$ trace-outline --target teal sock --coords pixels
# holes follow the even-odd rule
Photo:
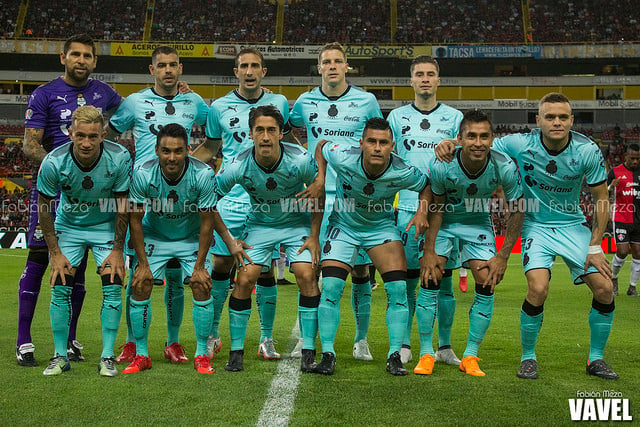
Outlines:
[[[69,333],[69,327],[72,315],[71,298],[72,286],[56,285],[52,289],[52,294],[50,306],[50,318],[54,344],[54,356],[67,356],[67,344]]]
[[[152,312],[151,299],[137,301],[131,297],[130,301],[131,309],[131,320],[134,339],[136,346],[136,354],[148,357],[148,333],[152,318]]]
[[[543,320],[543,305],[539,306],[533,306],[525,299],[522,305],[520,316],[520,330],[522,350],[521,361],[532,359],[532,360],[536,360],[535,348]]]
[[[164,297],[166,308],[167,334],[167,345],[175,343],[179,343],[179,339],[180,327],[182,322],[184,310],[184,286],[181,268],[167,268],[165,275],[166,280]]]
[[[416,287],[419,281],[419,277],[415,278],[406,278],[407,290],[407,299],[408,311],[409,311],[405,334],[402,344],[410,347],[411,343],[411,334],[414,315],[416,311]]]
[[[467,346],[462,357],[473,356],[477,356],[479,347],[482,342],[489,327],[492,316],[494,303],[494,295],[485,295],[478,292],[482,285],[476,284],[476,290],[473,302],[469,312],[469,318],[470,322]]]
[[[456,302],[453,291],[452,284],[452,277],[450,273],[448,275],[443,277],[440,286],[440,290],[438,296],[438,307],[437,311],[438,325],[438,348],[445,346],[451,346],[451,333],[456,307]]]
[[[124,300],[125,308],[125,314],[127,330],[126,342],[135,342],[135,340],[132,329],[131,325],[130,312],[130,301],[132,294],[132,288],[131,284],[135,269],[131,268],[130,267],[129,272],[128,283],[125,289],[125,302]]]
[[[355,343],[367,337],[370,322],[371,302],[371,285],[368,277],[362,278],[352,278],[352,306],[355,318],[356,328]],[[364,283],[359,283],[360,281],[364,281]]]
[[[338,277],[324,277],[323,273],[323,287],[319,306],[318,307],[318,329],[323,352],[329,352],[335,354],[334,343],[340,320],[340,300],[344,291],[345,285],[345,280]]]
[[[211,296],[209,299],[202,301],[197,301],[193,298],[193,306],[192,313],[197,345],[195,355],[196,356],[206,355],[208,338],[214,314],[213,299]]]
[[[299,297],[298,314],[299,321],[302,326],[300,330],[300,335],[303,340],[303,349],[315,349],[315,342],[318,329],[318,307],[320,300],[320,296],[308,297],[300,295]]]
[[[611,304],[602,304],[594,300],[593,301],[589,316],[590,334],[590,341],[589,362],[604,358],[603,353],[611,330],[614,317],[615,306],[613,301]]]
[[[251,298],[244,300],[237,299],[231,296],[229,300],[229,315],[230,337],[231,342],[230,351],[243,350],[247,327],[251,312]]]
[[[395,352],[399,352],[401,348],[402,342],[405,334],[408,315],[406,283],[404,280],[386,281],[384,286],[387,293],[387,298],[388,302],[386,314],[386,321],[388,330],[390,347],[387,356],[388,357]]]
[[[438,296],[439,290],[435,289],[426,289],[420,286],[416,306],[416,315],[420,340],[420,356],[427,354],[434,355],[433,344],[433,334],[435,321],[437,316],[438,300]]]
[[[122,286],[115,284],[102,286],[103,294],[103,301],[100,314],[102,329],[102,346],[103,344],[101,358],[114,357],[114,348],[122,312]]]
[[[267,338],[272,339],[274,321],[276,312],[277,298],[277,288],[274,277],[269,278],[259,278],[256,287],[256,302],[258,309],[260,320],[260,332],[261,330],[260,342]]]
[[[211,329],[209,334],[214,337],[219,337],[219,325],[224,306],[229,290],[229,274],[221,274],[219,275],[214,272],[212,278],[212,285],[211,294],[213,301],[214,316],[212,322]]]

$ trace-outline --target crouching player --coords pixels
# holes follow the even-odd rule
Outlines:
[[[198,373],[209,374],[215,372],[206,353],[207,340],[213,317],[213,301],[211,295],[211,263],[208,253],[214,229],[223,237],[233,256],[239,263],[243,262],[244,252],[240,243],[230,235],[215,208],[214,172],[208,165],[188,156],[188,137],[185,129],[179,124],[172,123],[164,126],[158,133],[155,151],[157,158],[143,163],[136,167],[131,185],[130,201],[136,205],[130,214],[130,233],[137,258],[132,284],[130,319],[136,344],[136,357],[122,372],[129,374],[152,368],[147,342],[152,315],[150,296],[155,280],[161,281],[164,277],[168,262],[174,258],[178,260],[193,294],[193,317],[197,346],[193,365]]]
[[[425,236],[424,254],[421,260],[422,280],[416,304],[416,314],[420,336],[421,358],[413,373],[424,375],[432,374],[435,359],[432,344],[433,325],[436,315],[438,294],[446,263],[459,239],[463,266],[471,269],[476,283],[474,300],[469,313],[470,324],[467,345],[459,367],[461,371],[474,376],[486,376],[478,365],[478,349],[488,329],[493,312],[495,287],[503,278],[509,256],[520,233],[524,218],[524,212],[517,209],[523,194],[521,179],[516,164],[508,157],[491,149],[493,138],[492,126],[486,114],[478,110],[471,110],[464,113],[457,139],[461,146],[457,148],[452,163],[439,162],[435,158],[431,161],[429,172],[434,205],[429,214],[429,228]],[[504,243],[497,255],[489,207],[491,195],[501,185],[510,209]]]
[[[325,140],[319,142],[316,148],[315,157],[318,164],[318,175],[312,186],[302,194],[312,198],[318,188],[323,188],[327,163],[337,172],[336,199],[322,247],[322,265],[323,287],[318,313],[320,338],[323,352],[321,361],[315,372],[327,375],[333,374],[336,361],[334,343],[340,319],[340,299],[345,287],[345,279],[353,267],[359,248],[365,249],[385,283],[388,301],[386,317],[390,344],[386,369],[393,375],[406,375],[407,371],[401,362],[400,352],[408,317],[406,286],[406,260],[400,233],[396,228],[393,213],[393,200],[398,190],[407,189],[419,192],[420,205],[415,215],[406,228],[416,227],[415,238],[426,229],[428,177],[393,153],[394,143],[391,130],[387,121],[381,118],[371,118],[366,123],[360,143],[360,147],[330,143]]]
[[[70,297],[74,281],[75,270],[82,260],[86,249],[91,248],[102,280],[103,300],[101,311],[103,349],[98,367],[100,375],[110,377],[117,375],[113,350],[120,320],[122,303],[121,290],[124,273],[123,245],[128,223],[126,207],[132,163],[130,154],[123,146],[104,140],[104,119],[99,109],[92,106],[80,106],[72,115],[71,141],[50,152],[43,160],[38,174],[37,187],[39,194],[38,204],[41,227],[49,249],[51,270],[50,279],[52,294],[50,309],[51,324],[55,349],[54,356],[44,371],[44,375],[58,375],[70,369],[67,353],[67,340],[72,313]],[[54,226],[51,210],[59,190],[61,194]]]
[[[284,119],[278,109],[268,104],[251,109],[249,116],[249,135],[255,146],[242,152],[223,168],[216,177],[216,191],[223,197],[238,183],[249,193],[252,208],[246,221],[242,239],[252,247],[246,251],[255,263],[238,272],[236,285],[229,300],[229,315],[231,344],[229,360],[224,368],[228,371],[243,371],[244,343],[247,325],[251,312],[251,294],[263,267],[271,265],[272,254],[277,245],[284,247],[300,290],[298,309],[303,342],[301,372],[312,372],[315,368],[315,349],[320,293],[316,282],[314,269],[320,258],[319,235],[322,213],[321,209],[314,209],[311,217],[304,206],[294,197],[304,189],[304,184],[311,184],[316,174],[316,166],[312,157],[300,146],[281,142],[283,135]]]

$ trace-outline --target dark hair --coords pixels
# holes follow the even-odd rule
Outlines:
[[[434,65],[437,71],[438,76],[440,73],[440,68],[438,63],[436,59],[431,56],[427,55],[420,55],[416,57],[411,61],[410,69],[410,73],[412,76],[415,65],[425,63],[429,63]]]
[[[96,53],[96,48],[93,39],[87,34],[77,34],[68,38],[65,42],[63,48],[63,52],[65,56],[70,49],[72,43],[79,43],[83,44],[92,48],[92,52],[95,57]]]
[[[550,92],[543,96],[539,103],[539,107],[540,106],[545,103],[566,103],[570,104],[569,100],[564,94],[556,92]]]
[[[322,46],[318,55],[318,63],[320,63],[321,59],[322,53],[328,50],[337,50],[341,52],[346,62],[347,56],[344,47],[338,42],[332,42],[326,44]]]
[[[238,53],[235,58],[235,67],[237,68],[239,65],[239,60],[241,55],[246,54],[253,54],[259,57],[261,66],[263,69],[265,66],[265,62],[263,54],[257,48],[253,47],[247,47],[242,49],[238,52]]]
[[[640,151],[640,145],[636,143],[632,143],[627,146],[627,152],[630,151]]]
[[[386,131],[387,130],[392,133],[391,128],[387,120],[383,118],[379,117],[374,117],[369,119],[368,119],[363,130],[363,136],[365,135],[368,129],[378,130],[382,130]]]
[[[274,118],[278,125],[280,131],[282,131],[284,127],[284,119],[281,113],[277,108],[272,105],[265,105],[253,108],[249,111],[249,128],[252,130],[258,117],[263,116],[270,117]]]
[[[164,126],[158,131],[157,136],[156,143],[156,147],[159,147],[161,142],[162,138],[166,137],[170,137],[182,139],[185,143],[185,147],[188,147],[188,136],[187,132],[183,126],[179,124],[175,123],[171,123]]]
[[[479,123],[488,122],[492,133],[493,133],[493,126],[491,121],[488,116],[484,111],[477,109],[470,109],[465,112],[462,120],[459,127],[459,135],[461,135],[468,123]]]
[[[179,57],[178,51],[174,48],[170,46],[164,45],[162,45],[157,47],[153,50],[151,58],[153,64],[158,54],[163,54],[167,55],[174,54]]]

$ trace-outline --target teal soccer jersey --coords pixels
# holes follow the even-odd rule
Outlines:
[[[86,168],[80,165],[73,153],[73,143],[69,142],[50,152],[43,160],[38,173],[37,186],[39,193],[48,198],[55,198],[59,190],[61,194],[57,209],[55,223],[55,227],[90,228],[101,231],[114,230],[114,220],[118,209],[114,196],[128,192],[131,174],[131,157],[127,149],[120,145],[106,140],[101,143],[99,158],[92,167]]]
[[[515,201],[523,196],[522,181],[514,161],[502,153],[491,149],[485,167],[472,176],[462,165],[461,157],[462,149],[458,147],[454,154],[454,160],[450,163],[440,162],[434,156],[429,167],[429,177],[433,194],[445,197],[445,206],[442,227],[451,224],[462,224],[484,226],[491,226],[490,209],[490,200],[493,193],[501,184],[507,201]]]
[[[135,167],[129,197],[131,201],[137,204],[147,203],[146,212],[142,221],[144,234],[156,240],[167,242],[195,242],[199,241],[200,225],[199,211],[215,208],[216,200],[214,188],[214,172],[212,168],[197,159],[187,157],[185,167],[181,176],[175,181],[168,181],[164,176],[161,171],[158,159],[150,160]]]
[[[395,151],[409,164],[427,173],[430,161],[434,156],[435,146],[443,139],[456,138],[463,115],[460,111],[439,102],[432,110],[426,111],[419,110],[413,103],[392,110],[387,119],[393,132],[395,144]],[[414,192],[409,190],[400,190],[397,209],[415,212],[417,208],[418,195]]]
[[[598,145],[582,134],[570,131],[569,142],[561,152],[551,152],[544,146],[540,130],[536,129],[528,134],[513,134],[494,140],[493,148],[504,153],[516,160],[524,182],[523,188],[527,206],[524,223],[532,222],[543,227],[553,227],[579,224],[586,221],[579,205],[579,197],[584,177],[588,185],[593,186],[606,182],[607,176],[603,157]]]
[[[387,167],[379,176],[371,176],[364,170],[361,148],[329,142],[323,146],[322,153],[328,163],[337,171],[336,190],[336,197],[329,221],[342,224],[356,231],[374,231],[375,227],[394,223],[393,201],[396,193],[402,189],[408,189],[420,192],[428,183],[428,177],[418,169],[409,165],[393,152]]]
[[[135,166],[155,158],[155,148],[158,131],[165,125],[171,123],[177,123],[183,126],[190,135],[193,124],[197,123],[201,125],[205,124],[209,107],[200,96],[194,93],[178,94],[172,97],[164,97],[156,93],[153,88],[146,88],[127,97],[119,107],[110,120],[110,126],[119,133],[132,129],[135,145]]]
[[[258,164],[255,159],[255,153],[253,147],[237,155],[223,167],[215,177],[216,190],[220,196],[224,196],[236,185],[241,185],[249,194],[252,207],[247,220],[252,224],[274,227],[291,227],[310,224],[310,213],[301,211],[295,195],[304,189],[304,184],[310,184],[316,175],[317,169],[315,162],[302,147],[287,143],[280,143],[281,156],[277,163],[271,168],[267,169]]]
[[[319,86],[299,97],[293,107],[289,120],[290,125],[297,127],[306,127],[309,153],[313,156],[318,141],[326,139],[335,143],[343,143],[349,146],[358,145],[367,120],[374,117],[383,117],[380,108],[374,95],[354,86],[350,85],[341,96],[332,97],[325,95]],[[335,171],[328,169],[325,184],[327,192],[335,192]]]

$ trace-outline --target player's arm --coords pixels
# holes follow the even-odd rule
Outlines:
[[[443,162],[450,163],[453,159],[453,154],[455,150],[456,145],[459,141],[456,139],[443,139],[435,148],[435,155],[437,159]]]
[[[318,200],[324,196],[324,190],[327,165],[328,164],[323,154],[323,148],[328,141],[326,140],[322,140],[317,143],[314,155],[317,166],[317,173],[315,178],[312,183],[295,196],[304,199]]]
[[[615,176],[615,173],[613,169],[611,169],[607,177],[608,189],[610,191],[615,190],[620,181],[620,178]]]
[[[23,151],[26,157],[35,164],[38,165],[42,162],[47,153],[42,144],[42,140],[45,129],[41,129],[26,127],[23,140]]]
[[[591,191],[594,198],[595,210],[590,243],[585,265],[585,273],[590,265],[594,266],[598,271],[606,277],[611,278],[611,269],[609,263],[604,254],[601,248],[601,243],[609,218],[609,199],[606,181],[591,187]]]
[[[407,226],[405,230],[407,233],[411,227],[415,225],[415,235],[414,239],[418,240],[419,236],[425,232],[429,226],[428,217],[429,206],[433,198],[431,187],[430,185],[426,184],[424,188],[419,192],[418,197],[419,204],[416,213]]]
[[[193,157],[203,162],[207,163],[213,159],[217,154],[219,150],[223,140],[216,138],[211,138],[207,137],[205,142],[204,142],[194,149],[190,154]]]
[[[253,264],[252,260],[244,250],[244,248],[251,248],[251,246],[247,245],[244,241],[234,238],[223,221],[217,210],[214,210],[214,230],[221,236],[231,255],[234,258],[237,268],[242,267],[245,271],[245,258],[249,263]]]
[[[38,199],[38,209],[39,221],[42,232],[50,254],[50,285],[52,288],[59,279],[63,285],[66,285],[65,275],[71,275],[72,267],[68,260],[61,252],[55,232],[54,223],[52,212],[55,207],[55,199],[44,195],[40,193]]]
[[[105,125],[105,129],[106,133],[104,140],[105,139],[112,141],[117,141],[121,134],[121,132],[117,131],[109,122]]]
[[[127,208],[128,200],[127,192],[116,195],[116,202],[117,210],[115,221],[114,241],[112,250],[100,267],[101,275],[105,268],[109,267],[110,279],[110,283],[114,283],[115,276],[119,277],[121,282],[124,278],[125,271],[124,264],[124,244],[129,223],[129,213]]]
[[[439,195],[433,194],[433,202],[428,209],[428,220],[429,226],[425,233],[424,256],[420,259],[421,269],[421,277],[423,282],[426,283],[430,280],[437,282],[441,280],[444,270],[439,258],[435,250],[435,243],[437,235],[442,223],[442,219],[446,200],[444,195]]]
[[[138,263],[133,276],[131,284],[132,288],[140,294],[143,290],[153,286],[153,279],[144,245],[144,234],[142,226],[142,220],[145,213],[144,204],[135,204],[129,215],[130,239],[136,254]]]
[[[200,286],[205,292],[210,292],[212,285],[210,275],[205,266],[212,240],[214,226],[214,209],[205,210],[200,210],[199,215],[201,223],[199,237],[199,243],[197,257],[190,281],[190,285],[193,289],[194,286]]]

